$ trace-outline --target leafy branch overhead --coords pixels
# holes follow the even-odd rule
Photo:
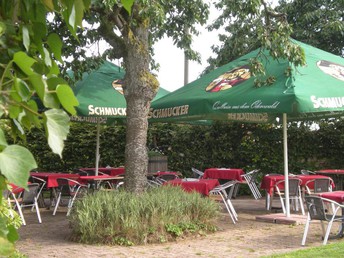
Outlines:
[[[252,0],[231,0],[227,1],[221,0],[215,6],[222,13],[210,27],[209,25],[209,30],[224,28],[226,33],[219,35],[219,38],[222,43],[221,47],[213,46],[212,49],[217,54],[217,58],[211,58],[208,60],[211,65],[207,68],[207,72],[215,67],[223,65],[259,47],[263,50],[259,52],[258,56],[250,61],[251,73],[256,76],[255,85],[258,87],[265,85],[271,85],[275,80],[274,74],[267,74],[264,67],[264,63],[268,60],[264,57],[263,51],[265,48],[274,59],[287,59],[290,63],[290,69],[300,66],[305,65],[305,56],[302,48],[292,42],[291,37],[293,31],[292,26],[288,21],[286,12],[279,12],[275,10],[264,0],[250,1]]]
[[[78,103],[72,91],[65,80],[61,79],[58,64],[63,64],[62,53],[63,44],[59,35],[48,31],[46,18],[54,12],[59,15],[65,20],[70,32],[76,39],[76,31],[78,27],[82,27],[82,21],[84,13],[90,5],[90,0],[67,1],[63,0],[34,0],[30,1],[20,0],[0,0],[0,116],[1,120],[0,137],[0,192],[8,188],[7,184],[10,182],[26,189],[30,171],[37,168],[37,163],[29,150],[21,146],[7,143],[5,131],[10,132],[14,138],[19,137],[25,139],[25,133],[35,127],[40,128],[44,127],[49,145],[53,152],[61,156],[65,140],[69,131],[69,117],[67,113],[76,114],[75,107]],[[14,251],[13,244],[18,238],[16,230],[18,226],[14,219],[10,219],[6,214],[11,207],[6,206],[6,202],[0,199],[0,229],[0,256],[8,256]],[[38,109],[37,99],[49,110],[43,112]]]

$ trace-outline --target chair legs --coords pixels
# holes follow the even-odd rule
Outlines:
[[[219,195],[221,196],[223,203],[224,203],[227,210],[233,223],[236,224],[237,219],[238,220],[236,211],[235,210],[229,198],[227,198],[227,194],[222,191],[219,191]]]
[[[59,193],[56,201],[53,213],[53,215],[55,215],[61,199],[61,193]]]

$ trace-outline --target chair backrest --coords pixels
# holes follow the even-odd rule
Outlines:
[[[315,196],[305,196],[306,206],[309,213],[310,218],[313,220],[327,220],[326,211],[324,204],[321,197]]]
[[[302,181],[300,179],[294,178],[289,178],[288,183],[289,181],[289,196],[292,197],[296,197],[300,195],[300,186]],[[280,192],[280,189],[282,185],[284,189],[285,181],[286,180],[281,180],[277,182],[276,182],[275,186],[278,192]]]
[[[57,178],[56,180],[58,184],[58,189],[61,193],[61,195],[68,195],[68,196],[72,194],[71,187],[68,179],[66,178]]]
[[[199,178],[201,178],[204,174],[205,173],[197,169],[192,167],[193,168],[191,168],[194,175],[194,177]]]
[[[317,174],[315,172],[308,170],[302,169],[301,172],[301,174],[306,175],[313,174]]]
[[[36,183],[32,183],[28,185],[28,190],[24,190],[22,198],[22,203],[25,204],[32,204],[36,201],[35,200],[36,197],[37,199],[40,188],[40,184]]]
[[[314,180],[314,193],[318,193],[332,191],[331,180],[332,179],[326,178],[319,178]]]
[[[243,175],[243,176],[247,182],[255,182],[257,181],[257,177],[259,173],[260,170],[258,169],[254,169],[256,170],[253,170]]]

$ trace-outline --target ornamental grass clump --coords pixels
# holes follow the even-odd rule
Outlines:
[[[215,221],[219,215],[220,209],[219,204],[208,198],[203,198],[197,193],[187,193],[177,187],[165,186],[148,190],[141,195],[137,195],[123,190],[110,192],[108,191],[101,191],[88,195],[80,201],[76,202],[70,217],[70,223],[72,230],[72,240],[84,243],[91,244],[132,245],[172,241],[178,238],[203,234],[216,231]]]

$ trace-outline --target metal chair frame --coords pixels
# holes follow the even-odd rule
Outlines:
[[[58,185],[58,195],[55,207],[53,213],[53,215],[55,215],[59,206],[62,196],[63,195],[69,197],[68,204],[68,208],[66,216],[69,216],[75,200],[83,187],[87,189],[87,186],[79,183],[80,182],[67,178],[59,178],[57,179]]]
[[[305,215],[305,211],[304,210],[300,186],[302,181],[300,179],[294,178],[289,178],[289,200],[291,200],[294,208],[294,210],[298,211],[298,206],[300,206],[303,215]],[[283,212],[283,213],[287,213],[286,212],[284,201],[285,200],[284,193],[285,192],[280,189],[279,185],[283,185],[284,187],[285,180],[281,180],[275,183],[275,185],[276,191],[280,199]]]
[[[234,223],[235,225],[238,220],[238,216],[230,199],[231,199],[237,181],[230,181],[216,187],[209,192],[209,194],[220,195],[223,202],[233,223]],[[228,195],[227,193],[227,189],[230,188],[228,192]]]
[[[311,221],[320,221],[322,230],[323,238],[323,245],[326,245],[328,240],[333,222],[338,222],[343,223],[344,217],[343,211],[344,209],[344,205],[338,203],[332,200],[324,198],[317,196],[305,196],[306,205],[308,212],[307,220],[301,244],[303,246],[305,245],[308,232]],[[326,207],[330,204],[333,208],[334,207],[331,214]],[[326,232],[324,226],[324,221],[328,222]],[[340,210],[342,211],[342,215],[337,215]],[[340,226],[343,227],[343,225]]]
[[[202,178],[204,174],[205,173],[197,169],[192,167],[193,168],[191,168],[193,173],[196,178]]]

